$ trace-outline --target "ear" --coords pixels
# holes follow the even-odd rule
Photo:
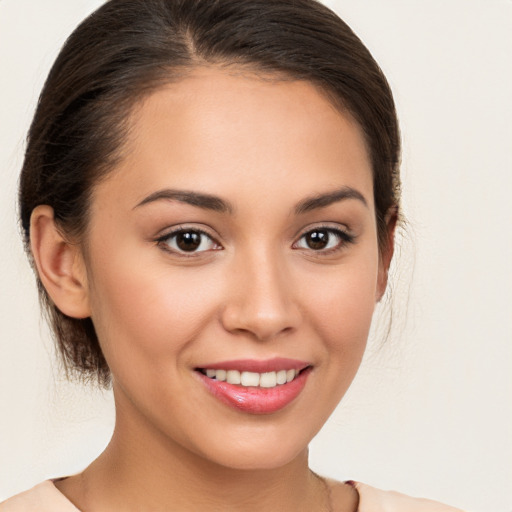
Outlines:
[[[381,300],[385,292],[387,285],[390,264],[394,253],[395,231],[398,218],[398,211],[396,206],[392,206],[386,215],[386,246],[380,251],[379,262],[379,268],[377,286],[377,293],[376,300],[377,302]]]
[[[31,216],[30,233],[31,250],[41,282],[54,303],[61,312],[70,317],[77,318],[86,318],[90,316],[86,271],[80,247],[67,241],[56,226],[53,209],[46,205],[40,205],[34,209]]]

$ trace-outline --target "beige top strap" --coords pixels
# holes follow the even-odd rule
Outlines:
[[[0,512],[80,512],[55,486],[51,479],[37,485],[31,489],[15,496],[0,504]]]
[[[352,485],[358,490],[360,496],[360,500],[358,512],[456,512],[465,512],[460,509],[445,505],[435,501],[419,498],[413,498],[394,491],[385,491],[360,483],[356,482]]]

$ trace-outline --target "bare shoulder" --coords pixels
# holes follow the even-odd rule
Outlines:
[[[331,505],[333,512],[344,512],[348,511],[359,512],[359,495],[356,489],[352,486],[344,482],[341,482],[331,479],[323,478],[329,488]]]

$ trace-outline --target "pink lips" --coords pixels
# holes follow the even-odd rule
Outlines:
[[[201,369],[228,370],[234,370],[261,373],[294,369],[301,372],[292,381],[272,388],[248,387],[228,383],[210,378],[198,371],[197,374],[209,392],[224,403],[240,411],[253,414],[270,414],[281,410],[293,401],[301,392],[311,371],[311,366],[306,362],[290,359],[277,358],[265,361],[251,360],[234,360],[204,365]]]

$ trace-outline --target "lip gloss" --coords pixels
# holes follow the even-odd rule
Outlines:
[[[299,361],[279,358],[274,360],[260,361],[243,360],[237,361],[228,361],[220,363],[205,365],[203,369],[222,369],[226,370],[235,369],[241,372],[248,371],[259,373],[289,369],[293,369],[299,372],[292,381],[269,388],[254,386],[245,386],[234,384],[208,377],[200,371],[195,372],[210,393],[225,404],[242,412],[253,414],[269,414],[274,413],[284,408],[294,400],[302,392],[312,368],[306,363]]]

